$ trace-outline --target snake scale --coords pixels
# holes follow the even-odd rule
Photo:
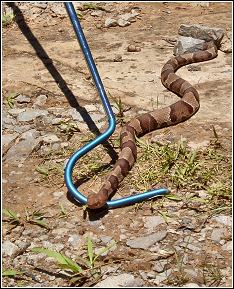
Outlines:
[[[103,207],[112,194],[116,191],[120,183],[131,169],[136,160],[137,156],[136,137],[140,137],[155,130],[175,125],[187,120],[197,112],[200,106],[199,99],[199,95],[196,89],[188,82],[175,74],[176,71],[183,66],[193,63],[211,60],[217,56],[217,48],[212,41],[204,43],[202,49],[198,51],[173,57],[163,66],[161,73],[161,81],[164,86],[181,98],[181,99],[167,107],[143,114],[134,118],[123,126],[120,136],[120,144],[121,150],[117,161],[112,170],[102,185],[98,193],[89,193],[87,204],[90,209],[97,209]]]

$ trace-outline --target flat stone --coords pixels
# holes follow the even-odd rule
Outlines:
[[[149,248],[157,242],[158,242],[164,239],[167,235],[167,231],[165,230],[161,231],[156,233],[141,237],[139,237],[132,239],[128,240],[126,243],[129,247],[134,248],[138,248],[145,249]]]
[[[105,244],[108,244],[112,239],[112,237],[110,236],[102,236],[100,237],[101,241]]]
[[[91,117],[94,122],[98,122],[99,120],[103,119],[104,116],[101,114],[95,113],[90,114]]]
[[[92,11],[90,14],[90,15],[95,17],[99,17],[103,16],[103,13],[105,13],[101,10],[95,10],[97,11]]]
[[[109,18],[108,17],[105,21],[104,25],[106,28],[118,26],[118,23],[116,19]]]
[[[203,43],[205,43],[205,41],[200,39],[197,39],[190,37],[179,36],[176,44],[173,49],[174,56],[175,55],[181,55],[187,53],[192,53],[201,50],[203,46]]]
[[[191,141],[189,142],[188,143],[188,148],[189,146],[192,150],[196,150],[207,147],[209,145],[210,141],[206,140],[205,140],[201,142],[196,142],[196,143]]]
[[[160,273],[162,273],[164,270],[166,264],[168,264],[168,260],[161,260],[157,262],[156,263],[153,267],[152,269],[157,272]]]
[[[48,113],[48,111],[44,110],[28,108],[26,110],[22,112],[18,115],[17,120],[21,122],[25,122],[33,120],[40,116],[46,116]]]
[[[209,27],[204,25],[195,24],[191,25],[181,24],[179,29],[178,34],[182,36],[190,37],[203,40],[207,42],[208,42],[213,40],[215,44],[219,47],[221,41],[224,35],[224,29],[220,28],[213,27]]]
[[[75,234],[71,235],[68,239],[68,241],[74,248],[78,248],[82,243],[82,239],[81,236],[77,234]]]
[[[60,141],[60,139],[54,134],[46,134],[48,135],[44,135],[42,138],[42,140],[46,143],[50,144],[51,143],[55,143]]]
[[[231,216],[219,215],[220,216],[216,216],[212,218],[212,219],[221,224],[227,226],[231,227],[232,225],[232,218]]]
[[[213,230],[211,234],[211,240],[216,243],[219,243],[223,236],[225,231],[223,228],[217,228],[213,229]]]
[[[30,3],[34,6],[42,9],[46,9],[47,7],[47,3],[39,2]]]
[[[34,129],[31,130],[26,132],[21,135],[20,141],[9,149],[6,155],[6,161],[9,162],[19,163],[20,162],[24,162],[32,151],[38,146],[41,140],[42,139],[36,137],[39,135],[39,132]]]
[[[165,222],[161,216],[146,216],[148,217],[143,217],[144,225],[144,227],[148,229],[149,230],[153,230],[159,225],[163,223],[165,223]]]
[[[89,112],[96,111],[97,109],[98,108],[94,105],[90,104],[91,105],[85,105],[84,108]]]
[[[17,246],[13,243],[7,240],[8,241],[4,241],[2,245],[3,255],[7,256],[11,256],[15,254],[18,250],[19,249],[18,246]]]
[[[36,100],[33,105],[33,107],[37,108],[35,107],[40,107],[45,105],[47,100],[47,96],[45,95],[39,95],[36,99]]]
[[[30,97],[29,97],[25,95],[20,94],[20,95],[15,98],[16,101],[21,104],[22,103],[30,103],[31,100]]]
[[[25,112],[26,108],[12,108],[14,109],[10,109],[9,108],[8,113],[14,116],[16,116],[20,114],[21,113]]]
[[[209,7],[209,2],[190,2],[189,4],[193,6],[208,7]],[[191,284],[193,284],[192,282]]]
[[[50,7],[51,11],[55,13],[55,14],[59,16],[63,16],[67,15],[67,13],[65,7],[64,8],[62,4],[62,6],[57,5],[60,3],[57,4]]]
[[[19,135],[18,133],[15,133],[11,134],[3,134],[2,137],[2,145],[5,146],[9,144],[10,144],[10,142],[17,138],[18,134]]]
[[[221,42],[220,49],[222,52],[227,53],[231,53],[232,51],[232,39],[231,41],[232,37],[231,32],[227,32],[224,36]]]
[[[121,27],[125,27],[130,25],[131,23],[131,22],[124,19],[121,19],[121,18],[117,20],[118,25]]]
[[[233,249],[233,242],[232,241],[228,241],[227,243],[222,246],[222,250],[228,251],[232,251]]]
[[[57,198],[59,198],[66,194],[65,192],[61,191],[55,191],[57,192],[53,192],[53,196]]]
[[[134,18],[140,14],[138,13],[133,9],[132,8],[131,13],[126,13],[119,16],[119,20],[120,20],[131,23],[131,21],[132,21],[136,20]]]
[[[46,240],[44,241],[42,241],[42,246],[46,248],[51,249],[58,251],[60,251],[64,248],[64,244],[60,243],[52,243]]]
[[[189,283],[185,284],[181,287],[192,288],[199,288],[200,286],[198,284],[194,283]]]
[[[154,281],[153,281],[156,285],[160,284],[167,279],[168,279],[172,271],[173,270],[169,269],[159,274],[155,274],[154,279],[153,277]]]
[[[141,287],[143,286],[143,282],[141,279],[133,277],[135,275],[124,273],[117,276],[110,276],[108,277],[104,280],[100,282],[93,286],[96,287],[114,288],[123,287]]]

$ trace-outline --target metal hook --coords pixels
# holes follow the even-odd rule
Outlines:
[[[69,16],[81,48],[98,92],[100,97],[107,116],[109,125],[107,130],[89,143],[85,145],[80,149],[73,154],[66,164],[64,176],[67,187],[74,199],[78,201],[82,204],[87,204],[87,198],[81,193],[77,189],[74,185],[72,179],[72,174],[74,167],[76,163],[79,159],[97,146],[102,143],[106,140],[112,135],[114,131],[116,126],[116,122],[115,117],[108,99],[103,85],[98,72],[95,64],[90,50],[79,21],[72,2],[64,2],[67,12]],[[169,193],[169,190],[165,188],[154,190],[122,198],[115,200],[108,201],[106,204],[108,208],[113,208],[125,206],[134,204],[134,203],[143,201],[152,198],[156,196],[163,195]]]

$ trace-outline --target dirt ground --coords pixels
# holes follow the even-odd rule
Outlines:
[[[121,99],[124,108],[129,108],[124,115],[126,119],[143,112],[166,106],[176,101],[177,97],[163,87],[160,80],[160,71],[163,65],[173,54],[173,42],[178,36],[178,29],[181,24],[203,24],[209,26],[222,28],[227,32],[231,31],[232,4],[225,2],[210,3],[209,7],[195,6],[190,3],[151,2],[101,3],[98,4],[105,8],[99,16],[92,16],[93,9],[79,10],[83,15],[81,23],[106,91],[115,99]],[[32,10],[22,3],[13,7],[21,21],[15,21],[2,29],[3,40],[2,85],[4,111],[3,120],[8,117],[9,101],[8,96],[15,93],[31,97],[29,103],[12,106],[13,109],[30,108],[39,95],[47,95],[46,103],[41,107],[49,112],[59,110],[53,117],[69,117],[62,112],[76,106],[87,121],[79,120],[79,132],[73,136],[74,147],[81,146],[84,139],[99,128],[102,132],[106,127],[106,122],[100,102],[70,22],[65,12],[51,13],[32,5]],[[54,223],[66,229],[66,239],[70,230],[83,237],[88,231],[98,240],[102,234],[124,243],[119,236],[128,232],[127,239],[146,234],[141,223],[142,218],[151,216],[150,210],[146,203],[139,211],[126,208],[111,210],[103,216],[96,215],[83,219],[84,212],[82,206],[70,201],[61,174],[49,182],[41,181],[40,174],[34,168],[42,163],[43,156],[33,151],[24,162],[4,159],[2,164],[3,172],[3,208],[7,208],[23,216],[27,207],[30,211],[44,208]],[[232,67],[232,54],[219,51],[217,59],[193,65],[201,69],[188,71],[187,67],[181,68],[177,74],[194,85],[200,94],[201,106],[199,112],[185,123],[151,134],[152,137],[168,135],[174,140],[185,138],[191,143],[200,145],[213,137],[213,126],[230,153],[232,121],[231,115]],[[157,281],[148,273],[152,271],[148,257],[142,250],[130,252],[128,247],[122,245],[121,258],[127,255],[121,273],[112,259],[112,266],[118,274],[127,272],[142,280],[135,279],[133,286],[181,286],[190,282],[203,286],[212,286],[212,282],[205,282],[196,277],[172,283],[166,283],[167,278]],[[38,272],[21,279],[4,278],[3,285],[7,287],[22,286],[67,286],[67,281],[60,276],[54,281],[53,276],[39,270]],[[15,133],[14,127],[22,127],[21,133],[34,128],[43,135],[57,133],[56,127],[43,120],[36,119],[28,123],[17,122],[3,128],[3,135]],[[123,28],[118,26],[106,28],[104,24],[107,18],[129,12],[133,9],[139,13],[132,24]],[[52,240],[53,236],[42,228],[36,228],[31,224],[24,224],[24,230],[30,230],[27,241],[27,233],[22,240],[38,244],[41,235],[45,237],[40,241]],[[3,240],[9,240],[13,243],[23,235],[19,229],[10,230],[7,223],[3,232]],[[6,267],[30,267],[20,253],[12,264],[6,256]],[[97,189],[101,181],[95,176],[80,186],[80,190],[85,192],[89,188]],[[58,215],[60,202],[66,207],[69,217],[59,225],[59,220],[54,216]],[[232,280],[227,271],[218,286],[230,287]],[[131,43],[141,48],[140,52],[128,52],[127,48]],[[4,157],[19,139],[3,148]],[[231,267],[231,253],[228,250],[226,264],[221,268]],[[111,162],[111,148],[104,157],[107,163]],[[65,147],[69,140],[60,136]],[[122,61],[115,61],[116,56],[122,56]],[[113,272],[105,272],[107,279]],[[97,109],[93,111],[90,105],[94,105]],[[65,243],[66,252],[70,252]],[[84,286],[90,285],[85,280]],[[14,117],[19,114],[12,112]],[[216,247],[217,252],[224,256]],[[128,190],[122,193],[128,195]]]

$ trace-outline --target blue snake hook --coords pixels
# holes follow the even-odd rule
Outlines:
[[[79,21],[72,2],[64,2],[67,12],[69,16],[87,64],[102,102],[104,108],[107,116],[109,125],[107,130],[103,133],[90,142],[85,145],[73,154],[68,161],[66,165],[65,170],[64,176],[66,185],[72,196],[76,200],[82,204],[87,204],[87,198],[81,193],[77,189],[74,185],[72,179],[72,174],[74,167],[76,163],[79,159],[97,146],[105,141],[112,135],[114,131],[116,126],[116,122],[115,117],[108,99],[106,95],[104,87],[101,80],[90,50]],[[169,193],[169,190],[165,188],[154,190],[126,197],[121,198],[116,200],[112,200],[107,202],[107,208],[113,208],[120,207],[134,204],[134,203],[143,201],[152,198],[156,196],[163,195]]]

